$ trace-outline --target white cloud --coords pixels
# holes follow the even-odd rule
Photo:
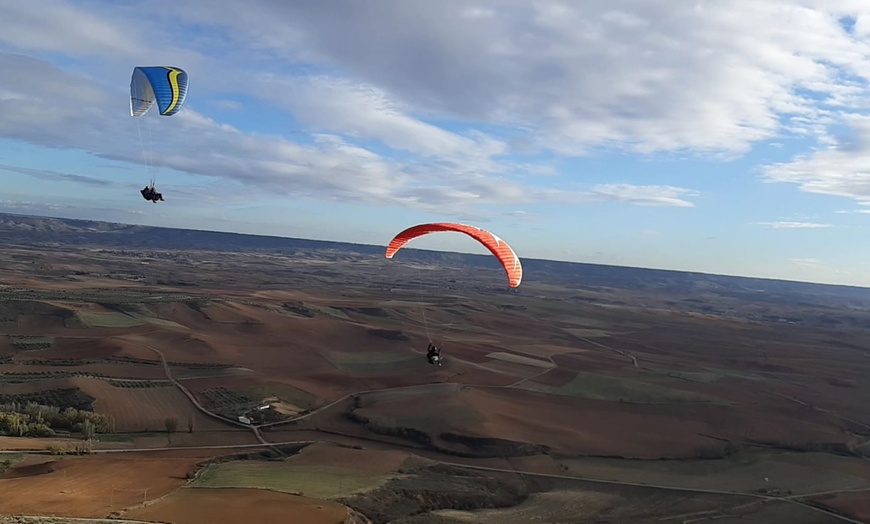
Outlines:
[[[816,275],[820,273],[825,273],[833,275],[844,276],[849,277],[853,275],[852,272],[843,270],[830,265],[819,259],[815,258],[791,258],[787,261],[797,269],[800,270],[807,271],[807,275]]]
[[[764,168],[764,179],[770,182],[788,183],[797,184],[802,191],[854,199],[860,203],[870,205],[870,116],[851,116],[848,120],[851,132],[849,136],[842,137],[833,145],[825,149],[796,158],[794,161],[769,165]]]
[[[243,109],[244,105],[237,101],[231,100],[220,99],[218,100],[213,100],[211,103],[215,106],[224,109],[238,111]]]
[[[511,124],[527,133],[508,142],[552,149],[565,154],[581,154],[596,145],[644,152],[680,149],[733,153],[746,151],[754,141],[774,137],[786,130],[823,136],[841,108],[867,105],[865,84],[870,72],[870,43],[866,38],[866,4],[859,1],[771,0],[674,3],[670,0],[626,0],[616,7],[600,2],[496,0],[432,2],[421,0],[328,3],[304,2],[155,0],[144,19],[140,7],[107,2],[75,5],[57,0],[45,0],[38,11],[27,0],[16,0],[0,6],[0,41],[22,50],[94,54],[126,64],[148,61],[185,62],[200,92],[227,89],[245,90],[279,103],[304,121],[327,132],[378,138],[399,149],[430,155],[451,154],[479,158],[484,166],[505,149],[505,143],[484,136],[460,136],[423,121],[422,115],[461,118],[470,123]],[[837,17],[849,15],[857,18],[853,35],[841,28]],[[301,66],[308,79],[282,73]],[[171,37],[190,26],[198,29],[182,39]],[[275,74],[266,78],[252,73],[266,66]],[[204,28],[220,31],[212,36]]]
[[[757,222],[754,224],[765,226],[774,229],[812,229],[834,227],[830,224],[811,222],[783,221],[777,221],[773,222]]]
[[[671,186],[644,186],[628,184],[599,184],[594,187],[590,196],[599,197],[604,199],[625,201],[641,205],[687,207],[694,207],[694,204],[685,198],[700,195],[697,191]]]
[[[870,71],[870,43],[844,30],[838,22],[839,15],[862,15],[867,5],[857,2],[772,0],[705,2],[627,0],[616,7],[603,2],[482,0],[471,6],[463,0],[370,2],[364,6],[348,1],[324,3],[253,0],[244,4],[216,0],[207,7],[191,1],[173,4],[180,20],[204,21],[224,27],[287,60],[322,60],[331,68],[379,89],[413,107],[452,115],[466,120],[515,124],[531,129],[539,146],[574,155],[597,145],[645,152],[686,148],[704,151],[745,152],[754,141],[774,137],[785,131],[823,135],[827,124],[835,121],[837,108],[866,103],[863,90]]]
[[[791,258],[787,260],[793,264],[802,266],[807,267],[817,267],[823,263],[820,260],[815,258]]]
[[[137,46],[131,26],[120,26],[116,21],[100,15],[99,10],[86,11],[61,0],[41,0],[37,3],[32,0],[4,0],[0,10],[0,18],[2,22],[0,33],[0,42],[13,47],[37,51],[44,51],[77,55],[92,55],[103,56],[108,53],[134,53]]]
[[[144,153],[154,152],[151,165],[210,177],[237,181],[273,195],[293,195],[368,203],[401,205],[453,214],[467,214],[470,208],[479,205],[501,205],[537,202],[576,204],[605,200],[668,206],[692,206],[684,197],[693,196],[693,191],[667,186],[643,186],[624,184],[599,185],[587,190],[536,189],[505,178],[504,169],[486,159],[501,146],[485,139],[473,139],[414,124],[399,113],[391,114],[392,124],[405,125],[422,133],[432,132],[443,140],[430,152],[434,160],[407,159],[395,160],[355,144],[336,134],[322,133],[313,135],[313,145],[300,144],[282,137],[253,134],[214,120],[188,107],[171,118],[148,116],[133,120],[126,111],[127,93],[108,91],[82,77],[67,73],[36,59],[18,55],[0,54],[0,70],[15,70],[17,74],[0,76],[0,92],[8,94],[0,100],[0,135],[48,146],[80,149],[110,159],[140,162]],[[57,178],[64,174],[31,171],[31,175]],[[407,147],[414,149],[421,141],[410,136]],[[146,168],[139,175],[129,175],[146,182]],[[65,175],[63,179],[84,182],[88,180]]]
[[[531,187],[530,176],[553,173],[553,166],[524,163],[509,155],[547,150],[571,156],[599,147],[647,152],[688,149],[698,152],[740,154],[756,142],[792,133],[816,136],[833,147],[765,169],[765,180],[797,184],[805,191],[870,202],[870,128],[866,117],[850,116],[854,137],[833,140],[829,126],[840,123],[844,112],[870,108],[866,87],[870,72],[870,29],[865,1],[771,0],[674,3],[670,0],[626,0],[616,7],[603,2],[496,0],[430,2],[421,0],[316,3],[312,2],[155,0],[144,18],[139,6],[97,1],[78,4],[56,0],[43,0],[38,10],[27,0],[10,0],[0,5],[0,48],[31,54],[67,55],[77,65],[87,57],[99,57],[78,77],[23,55],[0,55],[0,65],[17,73],[0,77],[0,136],[56,147],[79,148],[109,158],[139,161],[138,134],[124,113],[130,65],[165,62],[183,66],[191,73],[193,98],[171,124],[156,118],[151,123],[165,140],[158,161],[164,166],[237,181],[273,192],[402,205],[458,213],[479,205],[543,203],[578,205],[602,200],[690,208],[696,191],[653,183],[624,184],[617,180],[582,187],[548,182],[548,190]],[[278,136],[258,136],[204,117],[206,93],[218,96],[215,107],[234,108],[233,94],[254,95],[287,111],[316,134],[313,146]],[[837,20],[846,14],[857,18],[851,34]],[[379,141],[394,151],[358,143]],[[462,122],[454,128],[442,124],[452,117]]]
[[[94,219],[111,221],[124,220],[129,220],[128,215],[143,215],[142,211],[135,209],[112,207],[95,207],[91,205],[63,204],[48,202],[37,202],[24,200],[2,199],[0,203],[0,213],[50,215],[78,219]]]
[[[381,90],[371,85],[356,84],[323,76],[280,78],[269,74],[257,83],[260,96],[292,111],[297,119],[313,127],[341,133],[350,137],[379,140],[394,149],[452,161],[471,170],[491,171],[499,167],[489,160],[492,156],[507,153],[507,145],[480,133],[473,133],[469,136],[461,136],[407,115],[406,110]]]
[[[129,46],[168,41],[167,20],[176,28],[188,23],[223,31],[220,38],[199,36],[147,51],[154,57],[191,59],[198,78],[218,79],[215,69],[221,63],[239,73],[222,80],[284,102],[305,120],[318,125],[348,125],[348,132],[372,133],[372,121],[388,122],[390,140],[421,143],[402,136],[402,129],[417,137],[433,134],[437,142],[447,135],[396,116],[394,105],[402,105],[401,113],[449,114],[474,122],[499,122],[525,126],[539,146],[574,155],[595,146],[627,147],[643,152],[685,148],[742,153],[755,141],[776,136],[784,129],[820,134],[835,117],[830,110],[865,103],[864,83],[870,71],[870,44],[862,38],[866,6],[860,2],[763,0],[750,2],[674,3],[669,0],[627,0],[615,8],[605,3],[554,1],[534,5],[522,0],[482,0],[472,7],[462,0],[370,2],[364,8],[353,2],[307,3],[254,0],[244,2],[155,1],[144,21],[137,9],[107,3],[89,11],[53,1],[45,22],[33,17],[31,3],[20,0],[2,7],[4,17],[16,30],[3,31],[7,41],[26,49],[41,49],[46,39],[56,47],[112,55],[144,56]],[[329,72],[331,78],[281,91],[278,77],[262,83],[242,71],[263,65],[264,56],[281,58],[286,67],[315,63],[308,70]],[[855,34],[849,35],[836,20],[847,13],[858,17]],[[335,96],[348,102],[362,97],[369,102],[343,115]],[[199,54],[217,48],[222,58],[205,67]],[[294,98],[294,93],[316,103],[308,110]],[[39,36],[59,24],[50,40]],[[81,37],[77,28],[100,27]],[[318,87],[327,89],[318,99]],[[388,99],[387,109],[377,105]]]
[[[50,170],[25,168],[26,167],[15,166],[0,164],[0,171],[5,171],[15,173],[45,180],[60,181],[67,181],[94,186],[109,186],[115,184],[111,181],[91,176],[71,173],[62,173]]]

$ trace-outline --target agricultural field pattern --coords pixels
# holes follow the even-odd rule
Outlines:
[[[406,248],[391,261],[384,258],[384,247],[14,215],[0,216],[0,524],[132,523],[219,524],[226,522],[267,522],[377,524],[751,523],[832,524],[870,521],[870,289],[525,259],[522,286],[510,289],[493,257]],[[444,347],[444,366],[428,365],[424,355],[429,341]]]

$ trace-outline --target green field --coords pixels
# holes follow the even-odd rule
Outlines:
[[[384,300],[377,303],[378,306],[386,308],[391,307],[419,307],[420,303],[416,300],[406,299],[387,299],[389,300]]]
[[[147,321],[117,312],[105,312],[77,311],[76,314],[83,324],[92,328],[123,328],[144,325]]]
[[[616,494],[600,493],[592,491],[568,490],[532,494],[517,506],[493,509],[479,509],[472,511],[449,509],[434,510],[431,514],[448,520],[444,522],[461,522],[479,524],[524,524],[537,521],[545,523],[560,522],[596,522],[597,513],[619,502],[620,497]]]
[[[258,488],[298,494],[310,497],[326,499],[348,496],[380,487],[390,480],[390,476],[364,473],[343,468],[301,465],[297,466],[287,462],[237,461],[208,465],[189,486],[195,488]]]
[[[656,371],[658,372],[644,373],[648,376],[666,378],[674,378],[689,381],[703,383],[713,383],[730,376],[726,373],[711,371],[699,371],[695,372],[685,371]]]
[[[180,293],[172,293],[132,290],[119,291],[97,290],[51,290],[29,289],[1,289],[0,294],[0,302],[9,300],[30,301],[58,301],[74,303],[87,303],[98,304],[102,303],[123,304],[167,303],[180,302],[200,302],[210,300],[209,296]]]
[[[417,373],[423,373],[429,370],[429,365],[426,361],[424,356],[406,353],[384,352],[329,352],[326,356],[334,366],[343,372],[358,375]]]
[[[174,328],[178,329],[189,330],[187,327],[173,321],[162,319],[160,318],[143,315],[136,313],[130,313],[129,315],[133,318],[141,321],[147,323],[163,327]]]
[[[17,462],[19,461],[25,456],[21,453],[4,453],[0,458],[0,474],[4,473],[8,469],[13,466]]]
[[[723,404],[727,402],[717,397],[680,389],[673,388],[620,377],[580,372],[572,381],[553,390],[554,394],[600,400],[639,403],[702,402]]]
[[[423,384],[418,386],[391,390],[384,390],[365,393],[360,395],[365,401],[373,404],[383,402],[399,401],[417,397],[433,399],[453,396],[461,392],[463,385],[456,383],[434,383],[432,384]]]
[[[591,328],[562,328],[567,332],[572,335],[579,337],[586,338],[593,338],[608,337],[611,333],[601,329]]]
[[[431,325],[432,335],[441,338],[450,338],[449,336],[452,331],[458,331],[465,332],[487,334],[488,330],[477,325],[448,322],[430,321]]]
[[[737,378],[747,380],[764,380],[764,377],[752,373],[747,371],[713,368],[702,368],[698,371],[670,370],[644,371],[644,374],[651,377],[662,378],[674,378],[688,381],[704,383],[711,383],[728,378]]]
[[[457,395],[457,390],[451,386],[441,388],[416,388],[399,391],[377,392],[363,395],[359,414],[369,417],[374,425],[389,428],[414,428],[427,433],[438,433],[451,430],[459,431],[473,429],[483,422],[484,418],[478,411],[463,403],[461,397],[449,398]],[[425,406],[430,402],[434,406]]]
[[[484,417],[476,410],[462,405],[440,406],[436,409],[431,411],[420,409],[428,412],[417,415],[407,415],[396,417],[374,417],[373,423],[387,427],[404,427],[413,428],[431,434],[436,434],[447,431],[460,431],[475,429],[484,421]],[[426,403],[426,398],[421,396],[420,403]]]
[[[584,328],[596,328],[604,330],[613,328],[613,324],[610,322],[594,318],[575,315],[561,315],[555,318],[556,321],[565,323]]]
[[[75,313],[77,317],[86,327],[97,328],[133,327],[147,324],[151,324],[163,327],[182,329],[187,330],[188,328],[175,322],[134,312],[126,313],[112,311],[108,312],[99,312],[80,310]]]
[[[319,305],[306,303],[304,306],[311,310],[324,314],[331,317],[343,320],[350,320],[350,317],[343,311],[339,309],[327,306],[323,306]]]
[[[863,468],[861,459],[852,457],[842,457],[821,453],[783,453],[745,452],[736,457],[724,460],[658,461],[623,459],[593,458],[564,459],[559,462],[568,467],[568,474],[592,478],[628,480],[633,482],[670,485],[678,487],[749,492],[764,489],[772,489],[800,494],[831,490],[870,489],[870,479],[860,476]]]

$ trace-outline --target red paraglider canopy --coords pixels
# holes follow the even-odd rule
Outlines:
[[[459,232],[470,236],[488,248],[500,261],[508,277],[510,287],[514,288],[520,285],[522,278],[522,266],[518,257],[511,247],[503,240],[497,236],[479,227],[456,223],[430,223],[413,226],[403,231],[391,240],[386,251],[386,258],[391,259],[398,250],[413,239],[433,232]]]

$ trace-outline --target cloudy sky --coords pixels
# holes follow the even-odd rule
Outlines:
[[[0,9],[0,211],[381,244],[409,225],[431,221],[463,221],[493,230],[526,257],[663,268],[870,286],[870,4],[864,0],[623,0],[617,3],[594,0],[327,0],[312,2],[289,0],[151,0],[147,2],[1,0]],[[185,106],[174,116],[129,117],[129,80],[136,65],[173,65],[187,70],[191,81]],[[464,235],[441,234],[415,241],[415,247],[482,252]],[[143,200],[137,191],[154,176],[167,201],[155,204]]]

